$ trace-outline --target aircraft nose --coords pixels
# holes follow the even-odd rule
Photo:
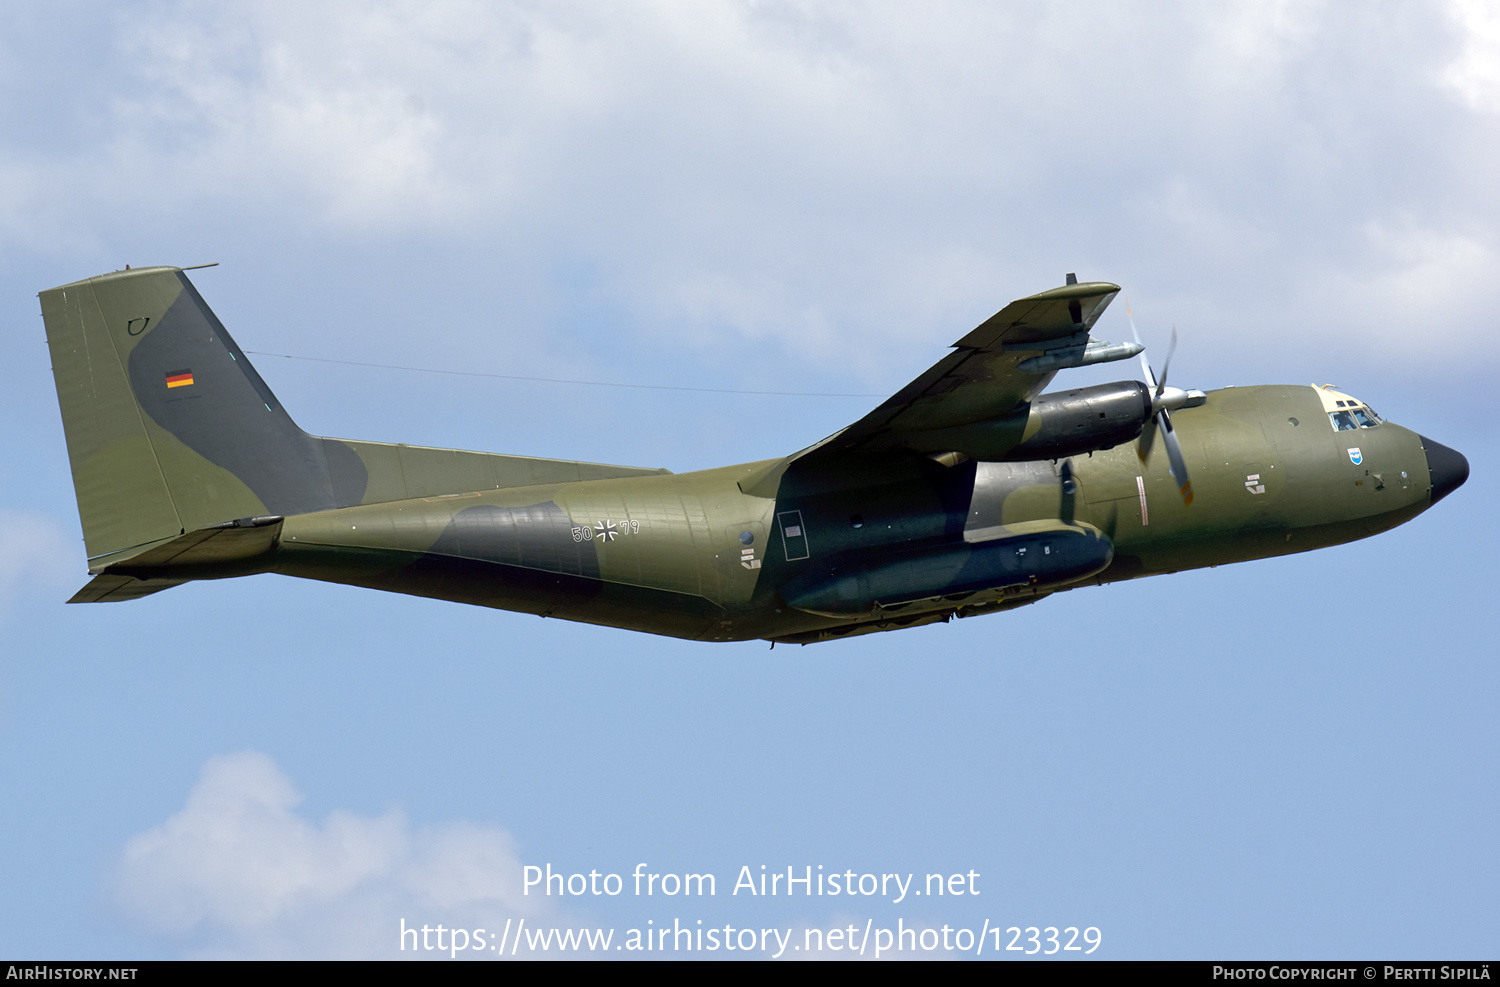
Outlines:
[[[1431,502],[1434,504],[1468,480],[1470,469],[1468,461],[1461,453],[1423,436],[1419,436],[1427,458],[1432,485]]]

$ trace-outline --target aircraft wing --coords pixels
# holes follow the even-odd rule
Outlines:
[[[1019,441],[1029,403],[1061,368],[1123,358],[1140,351],[1138,347],[1090,341],[1089,331],[1121,287],[1107,282],[1074,283],[1014,301],[956,342],[951,353],[860,420],[796,457],[800,461],[865,450],[872,452],[901,449],[917,452],[963,451],[963,444],[983,432],[989,444]],[[1019,413],[1019,422],[1006,420]]]

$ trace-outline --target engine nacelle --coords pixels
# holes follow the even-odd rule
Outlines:
[[[931,454],[958,453],[972,459],[992,462],[1055,459],[1112,447],[1137,438],[1152,415],[1152,395],[1150,389],[1138,381],[1124,381],[1042,394],[1032,400],[1029,406],[1002,417],[960,426],[909,433],[903,437],[907,448]]]
[[[1151,390],[1139,381],[1121,381],[1100,385],[1042,394],[1032,401],[1024,439],[1001,457],[1001,461],[1018,461],[1061,458],[1114,447],[1137,438],[1153,414]]]

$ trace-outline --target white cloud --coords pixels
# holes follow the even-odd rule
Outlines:
[[[1390,275],[1390,257],[1370,248],[1368,230],[1402,228],[1422,243],[1478,242],[1500,219],[1485,153],[1500,133],[1491,109],[1495,19],[1481,3],[1370,8],[1288,2],[1200,5],[877,3],[840,7],[791,2],[700,4],[647,0],[635,3],[245,3],[166,5],[124,20],[117,53],[127,78],[90,147],[49,164],[14,151],[0,173],[17,173],[29,191],[0,210],[12,228],[51,222],[69,234],[66,212],[136,198],[157,212],[230,213],[279,240],[321,236],[452,242],[452,249],[503,258],[516,282],[543,283],[558,263],[588,267],[602,294],[670,345],[709,350],[774,342],[814,364],[901,376],[1019,293],[1054,285],[1066,271],[1130,282],[1198,320],[1200,345],[1255,332],[1269,345],[1301,344],[1310,325],[1326,328],[1329,348],[1345,345],[1350,305],[1311,290],[1321,307],[1289,319],[1280,303],[1316,269],[1322,283],[1365,283]],[[26,217],[27,202],[47,202],[56,215]],[[1500,275],[1487,251],[1477,274]],[[1454,60],[1454,27],[1468,40]]]
[[[160,826],[134,836],[125,846],[114,876],[113,895],[125,915],[145,930],[203,957],[303,958],[413,958],[415,941],[408,936],[406,952],[398,949],[401,923],[501,933],[507,921],[539,915],[538,900],[521,896],[521,866],[513,839],[504,830],[461,823],[415,830],[399,811],[372,818],[335,810],[319,825],[296,813],[301,796],[270,757],[253,751],[210,758],[183,809]],[[436,951],[423,951],[417,958],[437,958]]]
[[[163,823],[129,839],[115,864],[109,893],[131,924],[195,958],[452,959],[450,952],[417,948],[411,935],[400,950],[400,927],[462,929],[467,942],[473,929],[518,935],[523,918],[530,936],[521,937],[518,954],[527,956],[530,937],[558,929],[612,929],[613,946],[627,945],[630,931],[645,928],[639,919],[616,924],[561,914],[543,897],[522,895],[522,866],[514,839],[505,830],[462,822],[416,830],[398,810],[372,818],[334,810],[319,824],[296,811],[303,797],[268,755],[250,751],[209,758],[182,809]],[[952,959],[931,925],[906,921],[908,950],[896,951],[896,934],[883,926],[861,957],[841,931],[852,925],[865,929],[865,918],[836,912],[821,923],[798,922],[789,928],[783,959],[873,959],[876,942],[889,952],[883,958]],[[533,958],[569,958],[588,949],[561,949],[554,938],[551,950],[538,950]],[[494,959],[493,951],[469,949],[458,958]],[[822,950],[803,949],[808,942],[825,944]]]
[[[1485,0],[1450,0],[1449,6],[1452,17],[1461,30],[1462,44],[1458,55],[1447,67],[1443,75],[1443,82],[1469,106],[1492,113],[1500,113],[1500,10]]]
[[[1493,323],[1493,304],[1483,286],[1494,283],[1500,271],[1500,258],[1492,238],[1473,231],[1433,230],[1414,222],[1403,225],[1370,222],[1361,232],[1361,239],[1370,255],[1370,263],[1360,271],[1323,271],[1327,280],[1312,280],[1304,286],[1305,298],[1337,298],[1363,341],[1377,340],[1391,349],[1404,351],[1408,368],[1432,370],[1456,363],[1485,363],[1500,357],[1500,336]]]

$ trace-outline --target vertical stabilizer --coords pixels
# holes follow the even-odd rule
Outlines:
[[[121,271],[41,292],[40,296],[87,551],[92,570],[183,534],[236,518],[305,513],[359,502],[367,473],[358,456],[345,445],[307,435],[290,418],[181,270],[172,266]]]

